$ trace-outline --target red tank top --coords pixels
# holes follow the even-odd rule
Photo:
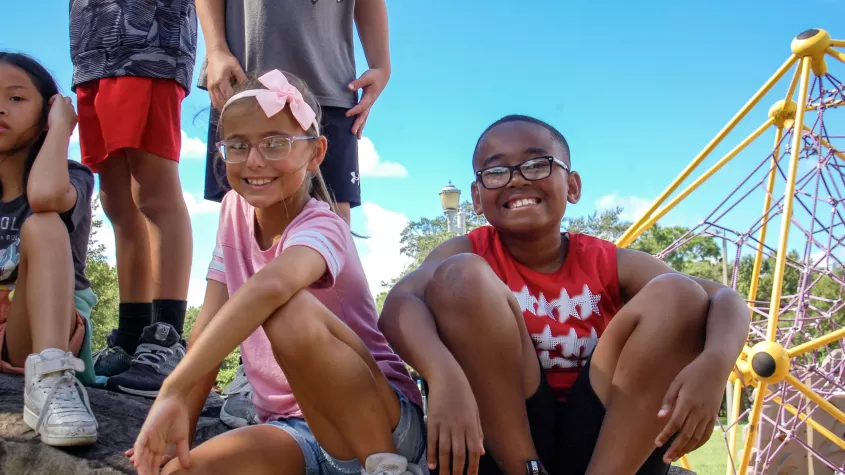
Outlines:
[[[492,226],[483,226],[468,233],[474,253],[485,259],[494,271],[513,293],[520,305],[528,331],[532,338],[540,362],[546,373],[548,382],[559,399],[563,400],[611,319],[622,306],[617,271],[616,246],[609,242],[582,234],[569,234],[570,246],[565,261],[558,271],[551,273],[537,272],[516,261],[503,246],[498,233]]]

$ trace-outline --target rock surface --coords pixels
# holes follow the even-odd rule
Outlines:
[[[152,400],[92,388],[88,388],[90,403],[99,423],[98,443],[87,447],[60,449],[41,444],[35,433],[22,421],[23,391],[23,377],[0,373],[0,474],[21,475],[59,474],[64,475],[116,475],[136,473],[124,452],[133,445],[136,436],[152,403]],[[229,429],[218,419],[223,400],[213,392],[208,399],[197,427],[196,443],[206,440]]]
[[[23,400],[23,377],[0,373],[0,474],[17,475],[119,475],[136,473],[123,453],[133,445],[136,436],[151,405],[151,400],[92,388],[88,388],[90,402],[99,422],[98,443],[88,447],[60,449],[42,444],[32,431],[24,423],[21,415]],[[197,427],[195,445],[229,429],[218,419],[223,400],[213,392],[208,399]],[[668,475],[694,475],[694,473],[674,466]]]

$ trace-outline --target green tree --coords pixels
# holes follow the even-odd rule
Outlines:
[[[418,221],[411,221],[402,232],[400,241],[401,247],[400,252],[404,255],[411,258],[412,262],[395,278],[389,282],[383,282],[382,284],[391,287],[403,277],[417,268],[428,255],[432,251],[439,245],[454,235],[448,232],[448,224],[445,216],[439,216],[433,219],[423,217]],[[459,206],[467,218],[466,227],[468,232],[487,223],[486,219],[481,215],[477,215],[473,209],[471,202],[465,201]]]
[[[105,246],[97,240],[97,236],[102,230],[103,224],[102,220],[94,218],[92,222],[92,226],[86,260],[86,274],[91,283],[92,290],[99,298],[91,313],[91,323],[93,328],[92,341],[92,348],[96,350],[106,346],[106,337],[112,329],[117,327],[119,302],[119,292],[116,268],[109,264],[105,251]],[[92,204],[92,215],[100,208],[99,200],[95,199]]]

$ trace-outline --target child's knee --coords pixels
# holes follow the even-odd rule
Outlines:
[[[696,340],[703,339],[709,308],[709,297],[705,290],[696,282],[689,277],[681,274],[670,273],[658,276],[648,283],[641,291],[647,306],[654,306],[654,310],[644,309],[644,313],[664,315],[659,325],[669,332],[689,337]]]
[[[306,290],[300,290],[286,304],[271,315],[262,326],[273,346],[274,353],[286,359],[300,355],[307,355],[315,348],[322,348],[326,346],[323,342],[332,337],[324,318],[320,318],[322,313],[326,311],[318,299]]]
[[[426,303],[436,312],[440,309],[447,309],[456,310],[473,306],[475,301],[472,297],[491,292],[491,276],[495,277],[486,261],[474,254],[458,254],[444,260],[436,269],[426,287],[425,296]]]
[[[49,242],[55,242],[62,239],[68,240],[68,231],[66,226],[57,212],[44,212],[42,213],[35,213],[26,218],[21,228],[20,234],[21,238],[21,242],[24,247],[28,243],[37,240],[43,240]]]

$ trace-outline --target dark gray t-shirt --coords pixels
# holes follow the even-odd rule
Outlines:
[[[225,0],[225,25],[228,47],[238,60],[248,76],[258,76],[275,68],[292,73],[304,80],[321,106],[351,108],[357,103],[357,92],[348,90],[348,84],[356,78],[353,29],[355,0]],[[207,60],[203,60],[198,86],[205,90]]]
[[[68,160],[70,183],[77,189],[77,200],[73,208],[60,215],[68,228],[75,274],[75,291],[90,288],[90,283],[85,274],[86,259],[92,218],[91,213],[91,202],[95,178],[89,168],[77,162]],[[18,268],[20,260],[20,231],[26,219],[33,214],[25,195],[8,202],[0,202],[0,285],[11,285],[17,280]]]

